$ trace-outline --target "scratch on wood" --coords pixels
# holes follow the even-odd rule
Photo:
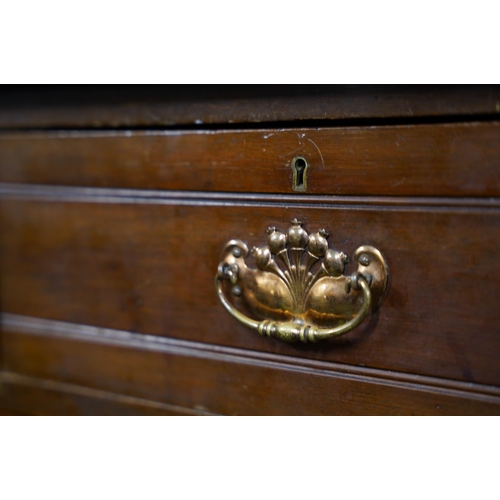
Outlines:
[[[152,109],[148,108],[146,111],[146,116],[156,122],[161,122],[161,117],[155,114]]]
[[[391,184],[391,187],[396,187],[403,183],[406,180],[403,178]]]
[[[324,159],[320,150],[316,143],[312,140],[308,138],[308,142],[309,140],[316,148],[321,158],[322,162],[323,168],[325,167]]]

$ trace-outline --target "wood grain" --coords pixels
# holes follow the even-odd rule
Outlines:
[[[50,203],[11,200],[2,202],[1,279],[2,308],[7,312],[234,347],[310,359],[330,361],[500,386],[500,366],[497,361],[500,348],[498,299],[500,288],[500,262],[495,258],[500,241],[500,214],[498,209],[434,209],[394,207],[304,207],[292,204],[285,207],[176,205],[117,203]],[[267,226],[272,224],[284,229],[295,216],[302,219],[310,232],[324,226],[331,231],[331,246],[351,254],[361,244],[373,244],[385,254],[390,272],[388,292],[380,308],[354,332],[343,338],[315,345],[289,345],[259,336],[233,320],[218,302],[213,289],[213,279],[223,245],[232,238],[243,238],[250,246],[265,243]]]
[[[121,415],[150,415],[173,416],[188,416],[209,415],[208,412],[180,407],[173,405],[126,396],[55,381],[36,378],[5,372],[0,372],[0,406],[8,409],[0,410],[0,414],[49,415],[89,415],[98,416]]]
[[[64,385],[83,386],[89,389],[117,393],[127,397],[144,399],[194,409],[198,411],[231,415],[494,415],[500,414],[500,398],[496,397],[411,384],[382,383],[380,379],[357,377],[331,371],[307,369],[285,364],[271,366],[241,357],[237,359],[220,356],[204,356],[154,351],[66,339],[12,332],[5,329],[6,370],[32,378],[64,381]],[[33,392],[23,405],[22,394],[10,407],[28,412],[36,407],[33,403],[43,396],[44,392]],[[72,413],[74,400],[70,395],[65,399],[58,394],[59,401],[55,407]],[[81,412],[104,411],[105,407],[82,404],[76,408]],[[50,400],[45,407],[50,409]]]
[[[0,92],[0,127],[18,128],[63,127],[119,127],[191,125],[200,126],[211,124],[274,122],[302,120],[352,120],[402,117],[406,118],[482,114],[499,115],[500,86],[496,85],[247,85],[166,85],[128,88],[110,85],[103,88],[86,88],[85,92],[63,86],[53,86],[35,89],[29,86],[13,85],[3,87]]]
[[[37,184],[0,183],[0,195],[1,199],[54,202],[74,202],[97,203],[144,204],[219,206],[284,206],[290,204],[301,208],[328,207],[341,207],[372,208],[378,206],[383,210],[401,207],[406,210],[417,209],[450,209],[454,211],[473,211],[479,208],[496,209],[500,208],[500,198],[488,197],[431,197],[373,196],[323,195],[273,194],[251,193],[233,193],[134,189],[114,188],[61,186]]]
[[[294,370],[304,370],[308,372],[326,372],[358,379],[376,381],[386,385],[412,387],[425,386],[427,390],[441,393],[443,392],[457,394],[467,392],[471,393],[472,397],[493,396],[493,399],[500,398],[500,387],[428,376],[416,375],[407,373],[332,362],[315,360],[251,350],[210,344],[186,340],[144,334],[80,324],[2,313],[0,327],[12,333],[34,335],[49,338],[80,341],[170,354],[223,361],[239,362],[280,369],[284,364]]]
[[[7,85],[0,89],[0,320],[0,415],[34,414],[81,415],[133,414],[172,415],[226,414],[231,415],[500,415],[500,307],[500,262],[497,257],[500,240],[500,85],[432,85],[178,86],[89,88],[85,93],[71,88]],[[258,336],[233,320],[217,301],[212,282],[224,242],[238,237],[253,245],[264,244],[268,224],[284,229],[297,216],[311,232],[325,226],[331,232],[330,245],[351,254],[361,244],[373,244],[385,254],[390,270],[389,290],[380,308],[349,336],[315,345],[290,345]],[[310,164],[306,195],[293,194],[290,164],[295,155],[305,156]]]
[[[293,194],[291,163],[296,154],[304,156],[310,164],[307,181],[308,194],[414,196],[470,196],[487,197],[500,196],[498,165],[500,161],[500,124],[495,122],[440,125],[396,126],[358,128],[232,131],[162,132],[55,132],[0,135],[0,181],[14,183],[32,183],[62,185],[203,191],[269,193]]]

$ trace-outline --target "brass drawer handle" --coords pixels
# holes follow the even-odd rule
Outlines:
[[[286,234],[270,226],[267,246],[252,249],[252,254],[258,269],[249,268],[244,261],[249,253],[247,245],[241,240],[231,240],[225,246],[222,260],[219,264],[215,280],[217,294],[222,304],[231,315],[246,326],[256,330],[262,335],[290,342],[313,342],[346,334],[359,325],[380,302],[387,286],[388,272],[386,263],[380,251],[371,246],[362,246],[355,251],[354,260],[358,265],[357,271],[351,276],[342,275],[349,258],[343,253],[328,248],[328,234],[324,229],[310,235],[302,227],[302,223],[294,219]],[[259,320],[251,319],[233,306],[224,295],[230,290],[234,295],[242,298],[246,307],[256,316],[267,319]]]

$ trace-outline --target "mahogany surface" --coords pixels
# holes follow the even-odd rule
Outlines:
[[[61,398],[57,386],[45,381],[64,378],[64,383],[148,401],[153,411],[165,410],[153,402],[192,408],[192,412],[237,415],[333,415],[386,414],[397,415],[498,414],[500,394],[466,392],[463,387],[451,388],[421,384],[417,379],[410,381],[394,380],[365,374],[340,372],[323,367],[302,367],[295,364],[247,358],[243,350],[239,355],[203,351],[187,348],[155,349],[95,343],[57,337],[12,333],[7,328],[4,341],[9,353],[5,360],[5,371],[26,375],[43,387],[41,412],[52,409],[64,413],[95,412],[96,403],[90,390],[85,402],[80,391],[68,398]],[[12,403],[14,407],[26,411],[37,402],[27,400],[28,384],[23,378],[8,376],[9,390],[20,404]],[[116,396],[100,412],[108,411],[112,403],[119,404],[124,399]],[[51,400],[46,401],[47,385],[52,389]],[[142,413],[146,411],[145,405],[137,403]],[[130,402],[126,411],[132,411]]]
[[[141,204],[139,200],[120,198],[103,203],[93,202],[89,195],[86,202],[3,201],[1,214],[4,231],[1,263],[3,307],[6,312],[131,331],[304,357],[494,384],[500,377],[498,325],[500,321],[497,292],[500,288],[500,260],[493,258],[500,244],[500,209],[442,207],[324,206],[317,208],[289,204],[286,208],[279,206],[205,206],[198,199],[195,205]],[[330,246],[351,255],[360,245],[369,244],[381,249],[388,263],[390,278],[387,294],[378,311],[354,332],[340,339],[313,345],[288,345],[277,340],[263,338],[236,322],[221,306],[213,290],[213,281],[224,243],[235,238],[246,240],[250,246],[266,244],[266,227],[272,224],[285,230],[294,217],[300,218],[311,232],[325,226],[331,231]]]
[[[32,91],[14,85],[0,95],[0,205],[0,415],[34,414],[275,415],[401,415],[500,414],[500,262],[497,257],[500,240],[500,88],[491,86],[295,86],[244,90],[231,87],[225,97],[220,89],[159,89],[147,95],[89,93],[84,100],[70,91]],[[343,337],[313,345],[289,344],[259,336],[230,317],[217,300],[213,280],[225,242],[237,237],[250,245],[265,245],[269,225],[285,230],[293,218],[302,220],[307,231],[330,230],[330,246],[351,255],[359,245],[373,245],[382,251],[389,267],[389,286],[380,307],[354,331]],[[298,154],[310,161],[306,194],[292,192],[290,161]],[[142,130],[113,130],[138,125]]]
[[[293,193],[291,162],[296,155],[303,155],[309,163],[307,194],[410,196],[499,196],[500,122],[469,122],[469,123],[405,126],[351,127],[285,130],[281,129],[200,131],[142,132],[60,132],[0,134],[0,181],[14,183],[32,183],[62,185],[248,193]]]

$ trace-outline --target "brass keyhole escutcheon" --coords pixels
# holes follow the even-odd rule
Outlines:
[[[307,189],[307,170],[309,169],[309,165],[307,161],[304,157],[300,156],[296,156],[291,163],[291,168],[293,173],[292,186],[293,190],[299,192],[305,192]]]

